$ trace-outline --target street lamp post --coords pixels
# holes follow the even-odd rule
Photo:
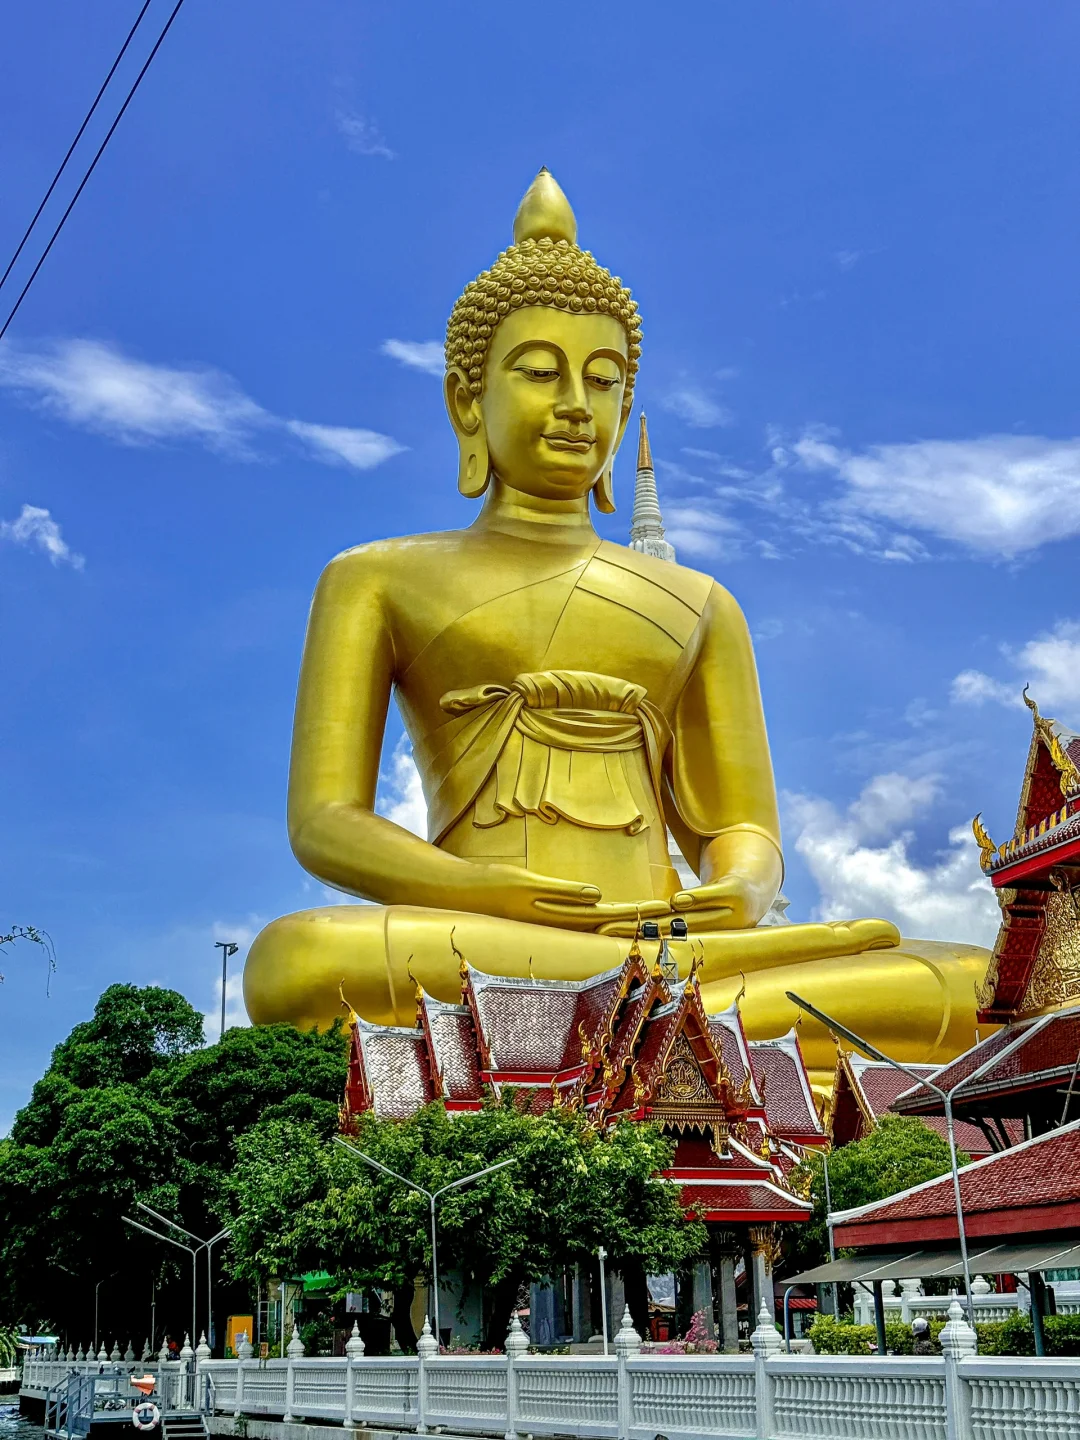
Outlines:
[[[101,1285],[120,1272],[115,1270],[95,1283],[94,1320],[94,1350],[96,1355],[98,1348],[98,1332],[99,1302],[99,1293]]]
[[[217,941],[214,948],[222,948],[222,986],[219,1041],[223,1036],[225,1027],[227,971],[227,960],[238,951],[238,945],[233,942]]]
[[[399,1174],[338,1136],[335,1140],[344,1148],[376,1169],[425,1196],[429,1200],[432,1253],[432,1313],[436,1344],[441,1345],[439,1322],[436,1212],[436,1200],[449,1190],[460,1188],[517,1162],[515,1156],[449,1183],[432,1192]]]
[[[600,1288],[602,1319],[603,1353],[608,1356],[608,1330],[606,1288],[605,1263],[607,1256],[606,1248],[599,1246],[597,1250],[600,1274]]]
[[[161,1233],[128,1216],[121,1216],[124,1222],[153,1237],[187,1250],[192,1259],[192,1337],[193,1343],[197,1340],[196,1319],[196,1275],[197,1253],[196,1249],[167,1235]]]
[[[194,1246],[186,1244],[126,1216],[122,1217],[125,1222],[155,1237],[188,1250],[192,1257],[192,1326],[191,1337],[193,1346],[198,1340],[196,1313],[197,1259],[199,1252],[205,1249],[207,1253],[207,1304],[208,1308],[206,1332],[212,1347],[213,1343],[212,1287],[211,1254],[214,1245],[231,1234],[231,1229],[226,1227],[209,1239],[198,1237],[177,1222],[161,1214],[139,1199],[137,1206],[161,1223],[187,1236],[190,1240],[195,1242]]]
[[[1053,1016],[1042,1017],[1019,1038],[994,1055],[946,1091],[897,1060],[887,1055],[833,1018],[790,990],[785,997],[812,1016],[828,1029],[847,1040],[870,1058],[889,1065],[907,1075],[919,1086],[928,1089],[941,1099],[944,1107],[954,1195],[969,1320],[973,1327],[975,1322],[968,1251],[956,1149],[952,1103],[953,1096],[963,1087],[972,1083],[992,1067],[1001,1063],[1014,1051],[1027,1043]]]

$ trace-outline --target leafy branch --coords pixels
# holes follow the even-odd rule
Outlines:
[[[13,926],[7,933],[0,933],[0,952],[21,939],[39,945],[45,953],[48,965],[47,996],[52,976],[56,970],[56,960],[54,947],[51,937],[48,933],[33,926],[24,926]],[[4,982],[4,975],[0,972],[0,983]]]

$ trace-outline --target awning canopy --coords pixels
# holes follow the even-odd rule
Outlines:
[[[903,1255],[864,1255],[831,1261],[784,1280],[789,1285],[882,1280],[962,1278],[963,1262],[959,1249],[914,1251]],[[984,1246],[969,1249],[969,1269],[972,1274],[1012,1274],[1080,1266],[1080,1245],[1073,1240],[1061,1239],[1040,1244]]]

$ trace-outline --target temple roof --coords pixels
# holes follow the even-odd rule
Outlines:
[[[622,966],[580,982],[494,976],[461,961],[462,1003],[450,1004],[427,995],[417,984],[417,1028],[380,1027],[350,1016],[352,1036],[342,1127],[348,1131],[365,1109],[382,1118],[404,1119],[430,1100],[441,1098],[450,1112],[479,1108],[487,1095],[515,1089],[527,1111],[538,1114],[556,1105],[582,1107],[597,1126],[623,1118],[654,1121],[675,1139],[675,1161],[664,1177],[685,1187],[706,1187],[710,1219],[803,1219],[810,1208],[787,1182],[800,1157],[799,1144],[823,1141],[795,1034],[752,1047],[747,1044],[737,1007],[711,1018],[705,1011],[695,969],[682,981],[667,978],[658,961],[650,970],[635,944]]]
[[[893,1067],[839,1050],[829,1129],[833,1143],[839,1147],[863,1138],[869,1134],[883,1115],[894,1109],[894,1103],[901,1094],[908,1092],[914,1097],[921,1096],[940,1107],[932,1092],[912,1088],[910,1077]],[[955,1135],[957,1147],[975,1159],[996,1152],[999,1146],[993,1144],[985,1133],[970,1121],[956,1120]],[[947,1125],[941,1115],[922,1115],[924,1123],[945,1139]],[[1007,1136],[1011,1144],[1023,1139],[1022,1127],[1008,1121]],[[924,1078],[934,1075],[934,1066],[910,1064],[909,1069]]]
[[[965,1225],[969,1236],[1030,1234],[1080,1226],[1080,1121],[961,1168],[959,1177]],[[917,1243],[958,1237],[952,1175],[948,1173],[881,1201],[831,1215],[837,1246]]]
[[[784,1136],[824,1138],[824,1131],[818,1116],[795,1028],[776,1040],[751,1042],[749,1048],[757,1089],[763,1098],[770,1126]]]
[[[1025,692],[1023,697],[1033,716],[1033,727],[1013,838],[996,848],[976,817],[975,828],[982,850],[982,866],[998,886],[1008,883],[1020,872],[1038,871],[1038,857],[1046,857],[1046,864],[1051,862],[1050,852],[1080,838],[1080,735],[1055,719],[1041,715],[1036,703]]]
[[[956,1096],[953,1107],[972,1106],[1009,1096],[1017,1098],[1019,1115],[1031,1108],[1019,1097],[1038,1088],[1066,1086],[1080,1056],[1080,1007],[1073,1007],[1005,1026],[933,1074],[934,1084],[948,1091],[1020,1039],[1024,1041],[1016,1051],[988,1069],[986,1073]],[[940,1111],[941,1103],[931,1092],[908,1086],[895,1100],[893,1107],[898,1113],[921,1114]],[[1080,1105],[1080,1078],[1075,1099]]]

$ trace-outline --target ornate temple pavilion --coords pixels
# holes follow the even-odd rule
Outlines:
[[[998,893],[1002,908],[1002,924],[979,1002],[981,1020],[1006,1022],[1080,999],[1080,917],[1074,888],[1080,883],[1080,736],[1055,720],[1043,717],[1025,690],[1024,699],[1032,713],[1033,727],[1013,837],[996,847],[978,817],[972,822],[983,869]]]
[[[515,1093],[534,1114],[560,1105],[583,1109],[599,1127],[625,1120],[655,1122],[676,1141],[674,1162],[663,1178],[679,1186],[686,1211],[709,1224],[717,1264],[725,1342],[737,1344],[735,1271],[742,1258],[756,1307],[770,1290],[776,1225],[807,1220],[812,1205],[788,1178],[808,1149],[827,1146],[795,1033],[767,1042],[747,1042],[737,1005],[717,1016],[705,1013],[695,970],[679,982],[666,943],[651,965],[634,945],[623,966],[579,982],[504,977],[483,973],[460,958],[461,998],[455,1005],[434,999],[416,985],[416,1024],[411,1028],[379,1026],[350,1015],[349,1069],[341,1124],[348,1133],[365,1110],[384,1118],[405,1118],[426,1103],[440,1099],[450,1112],[479,1109],[486,1097]],[[694,1278],[695,1309],[712,1306],[713,1279],[710,1267]]]

